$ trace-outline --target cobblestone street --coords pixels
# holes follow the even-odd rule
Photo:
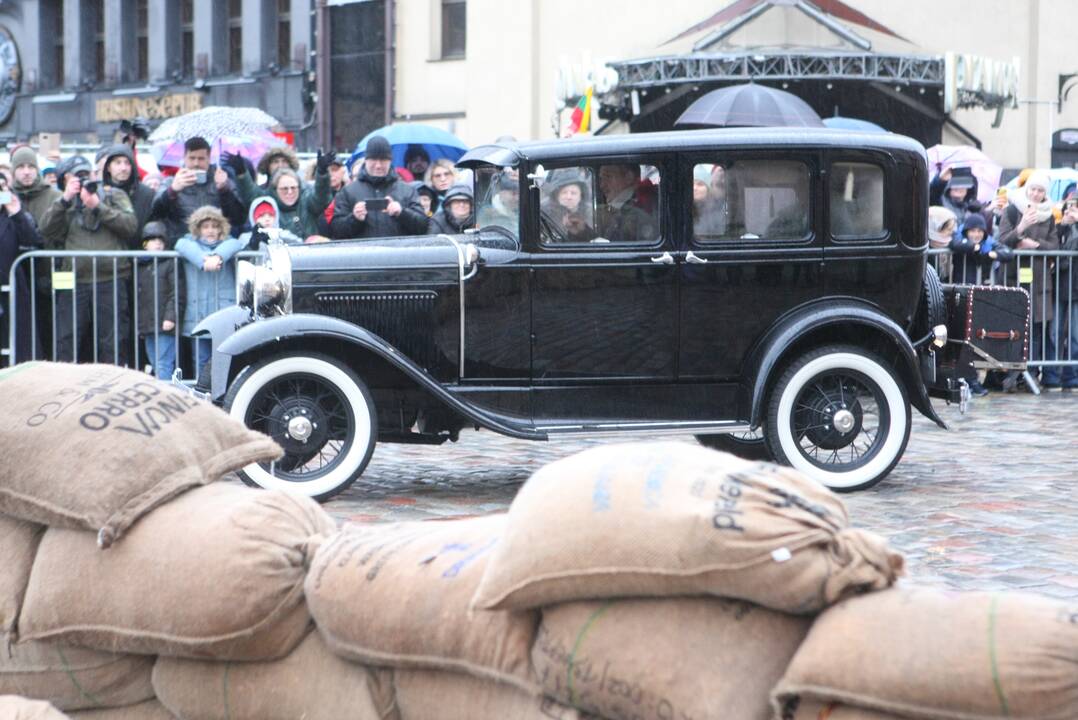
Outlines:
[[[892,474],[872,490],[845,496],[853,523],[884,535],[908,557],[908,574],[920,583],[966,590],[1009,588],[1029,590],[1060,598],[1078,599],[1078,396],[1051,392],[1042,396],[994,394],[974,401],[965,417],[954,407],[936,406],[952,430],[944,432],[917,414],[907,453]],[[596,439],[542,443],[510,439],[490,432],[462,432],[460,442],[439,447],[379,444],[362,480],[325,506],[339,521],[382,522],[482,515],[504,510],[527,477],[542,465],[592,445],[622,440]]]

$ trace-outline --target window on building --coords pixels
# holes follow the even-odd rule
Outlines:
[[[104,0],[92,0],[89,4],[90,21],[94,29],[93,40],[93,47],[95,74],[96,81],[100,83],[106,79],[105,68],[106,64],[105,51],[105,29]]]
[[[54,9],[53,23],[54,59],[54,66],[52,70],[51,77],[47,78],[46,86],[61,87],[64,83],[64,64],[65,60],[64,39],[64,18],[63,3],[57,3]]]
[[[277,65],[283,70],[292,69],[291,34],[291,0],[277,0]]]
[[[194,0],[181,0],[180,7],[181,51],[181,69],[184,77],[193,77],[194,71]]]
[[[242,63],[242,0],[228,0],[228,72],[232,74],[242,74]]]
[[[442,0],[441,11],[442,26],[441,31],[441,58],[460,58],[465,56],[466,46],[466,0]]]
[[[137,49],[137,79],[141,81],[148,81],[148,0],[136,0],[136,27]]]

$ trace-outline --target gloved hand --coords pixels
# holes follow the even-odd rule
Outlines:
[[[259,226],[254,227],[248,247],[253,250],[257,250],[263,242],[268,245],[270,241],[269,235]]]
[[[331,165],[335,160],[335,153],[330,152],[328,153],[320,148],[317,154],[316,163],[317,173],[328,173]]]
[[[238,154],[226,153],[221,153],[221,164],[226,166],[232,169],[235,176],[240,176],[246,173],[246,164],[242,156]]]

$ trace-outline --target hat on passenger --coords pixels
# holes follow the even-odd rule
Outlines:
[[[277,215],[277,211],[273,203],[262,201],[256,205],[252,213],[253,220],[257,221],[262,216],[266,214],[271,214],[275,216]]]
[[[473,199],[473,191],[469,186],[462,184],[455,184],[447,191],[443,201],[444,206],[454,200],[465,199],[471,202]]]
[[[383,136],[375,135],[368,140],[364,153],[366,158],[371,159],[392,159],[392,148],[389,142]]]
[[[11,154],[11,165],[16,168],[20,166],[28,164],[38,168],[38,158],[37,154],[32,148],[27,145],[19,145]]]
[[[699,164],[694,167],[693,178],[695,182],[701,182],[708,185],[711,185],[712,172],[714,166],[709,164]]]
[[[979,229],[987,233],[987,225],[983,216],[978,213],[974,212],[968,214],[963,224],[962,233],[964,238],[971,229]]]

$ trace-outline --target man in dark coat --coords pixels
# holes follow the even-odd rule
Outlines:
[[[23,251],[42,248],[43,242],[33,218],[21,205],[19,197],[7,187],[5,180],[0,179],[0,192],[7,193],[9,201],[0,207],[0,278],[8,279],[14,261]],[[13,363],[42,357],[40,336],[32,332],[33,318],[30,311],[30,288],[28,266],[24,261],[16,275],[16,332]],[[8,292],[0,293],[0,331],[2,339],[0,345],[7,345],[12,317]]]
[[[182,168],[170,180],[166,180],[154,199],[151,215],[152,219],[163,220],[169,227],[169,240],[173,243],[188,232],[187,223],[189,217],[197,209],[208,205],[220,209],[234,227],[241,228],[246,219],[246,208],[241,201],[234,185],[224,170],[210,164],[210,144],[202,137],[193,137],[186,142]]]
[[[368,141],[359,177],[339,192],[334,200],[334,214],[330,229],[333,239],[390,237],[425,234],[428,220],[419,202],[417,194],[392,168],[390,143],[381,136],[374,136]],[[372,200],[380,204],[385,201],[385,209],[368,209],[367,202]]]
[[[102,179],[105,185],[123,190],[131,201],[138,223],[136,236],[141,237],[142,230],[149,219],[155,196],[154,192],[140,181],[134,153],[128,144],[117,144],[106,148],[102,173]]]
[[[598,207],[597,222],[599,235],[613,242],[653,242],[658,236],[658,223],[649,211],[641,207],[644,203],[642,198],[637,195],[640,182],[640,173],[639,166],[631,164],[602,165],[599,170],[599,184],[604,200]]]

